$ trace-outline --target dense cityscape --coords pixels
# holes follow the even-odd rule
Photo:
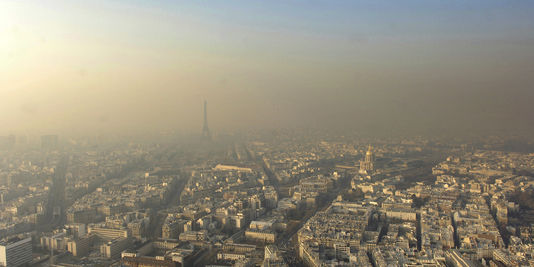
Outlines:
[[[205,112],[203,133],[180,143],[167,136],[159,142],[94,139],[63,140],[56,135],[41,136],[37,145],[24,136],[3,136],[0,169],[0,238],[0,266],[6,266],[382,266],[532,266],[534,262],[534,153],[512,152],[504,138],[491,137],[475,142],[422,138],[371,138],[342,136],[316,131],[282,130],[237,136],[227,135],[211,136]]]
[[[273,0],[261,1],[239,0],[0,0],[0,267],[464,267],[534,267],[534,1],[470,0]]]

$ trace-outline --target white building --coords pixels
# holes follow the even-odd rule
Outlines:
[[[14,267],[21,266],[28,263],[32,261],[32,241],[31,237],[29,237],[24,239],[16,238],[8,240],[5,242],[0,242],[0,266],[10,267]]]

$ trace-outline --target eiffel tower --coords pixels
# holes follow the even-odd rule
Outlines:
[[[202,132],[202,139],[207,140],[211,140],[211,135],[208,127],[207,114],[207,101],[204,101],[204,120]]]

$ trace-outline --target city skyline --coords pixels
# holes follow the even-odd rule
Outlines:
[[[510,151],[501,147],[507,140],[496,137],[460,141],[436,137],[366,138],[333,134],[329,131],[287,131],[250,133],[240,138],[217,138],[205,143],[198,131],[195,139],[185,143],[175,138],[169,142],[156,137],[147,142],[123,139],[91,143],[59,142],[56,135],[42,135],[40,147],[28,146],[0,147],[0,264],[8,267],[31,266],[46,267],[59,265],[78,266],[96,265],[109,266],[248,266],[277,267],[334,265],[355,266],[432,266],[439,267],[474,266],[530,266],[534,261],[534,154],[527,151]]]
[[[534,1],[466,0],[279,0],[257,1],[231,0],[190,1],[154,0],[0,0],[0,267],[108,267],[402,267],[534,267],[534,63]]]

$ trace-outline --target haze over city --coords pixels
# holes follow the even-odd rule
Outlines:
[[[534,10],[534,1],[332,0],[204,1],[76,0],[0,0],[0,267],[454,267],[534,267]]]
[[[508,134],[529,132],[534,124],[534,112],[530,102],[534,97],[534,18],[531,13],[534,4],[528,1],[408,1],[212,1],[208,2],[138,1],[1,1],[0,7],[0,121],[2,134],[32,134],[57,133],[67,135],[174,131],[192,133],[200,132],[202,116],[202,102],[208,99],[211,129],[218,132],[232,132],[251,129],[302,128],[365,130],[371,132],[406,132],[417,134],[444,132],[454,134],[498,132]]]

